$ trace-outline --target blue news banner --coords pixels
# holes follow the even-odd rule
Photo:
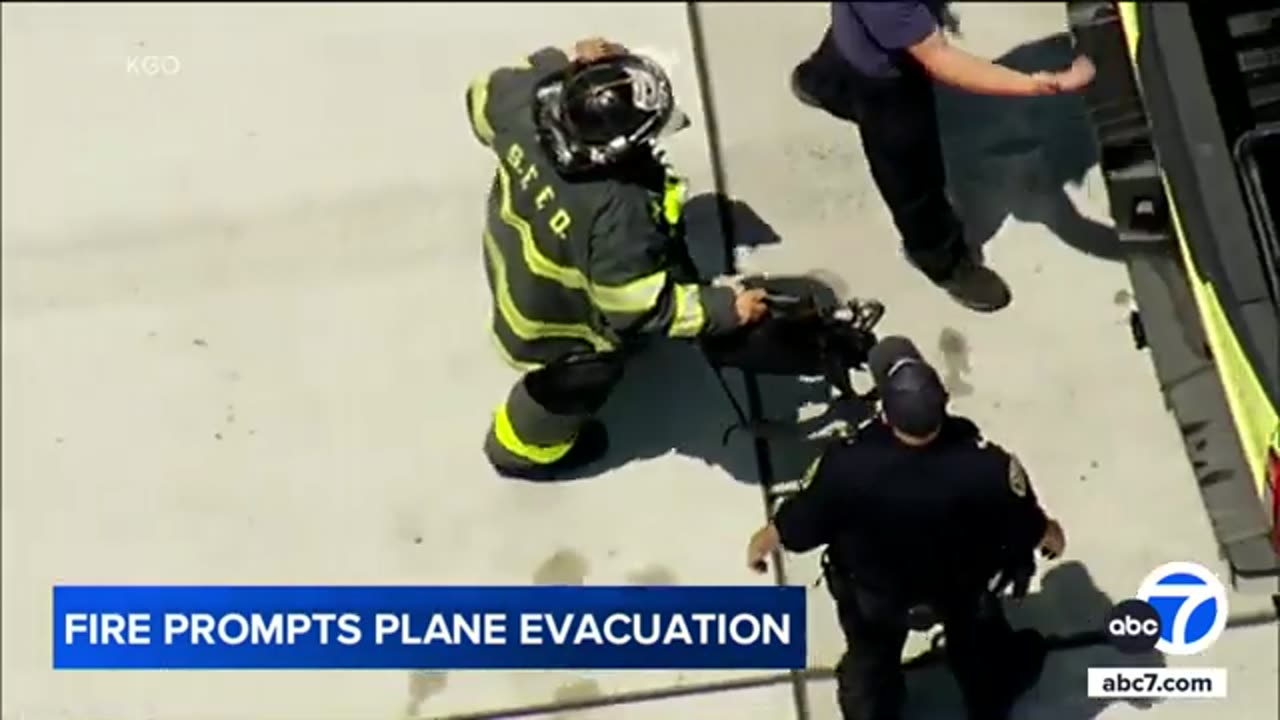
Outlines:
[[[58,669],[795,669],[806,667],[805,589],[798,587],[523,587],[57,586],[53,592],[54,637],[53,666]]]

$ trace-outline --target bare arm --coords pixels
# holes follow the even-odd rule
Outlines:
[[[840,496],[833,492],[833,482],[828,476],[836,471],[828,457],[833,452],[830,448],[811,464],[804,477],[802,490],[787,500],[779,507],[772,520],[753,534],[748,545],[748,566],[759,574],[768,570],[766,558],[774,552],[783,549],[793,552],[807,552],[827,543],[832,539],[834,524],[832,509],[840,503]]]
[[[1056,91],[1053,87],[1034,76],[1011,69],[973,55],[949,44],[941,31],[936,30],[922,41],[908,48],[908,52],[938,81],[971,92],[980,94],[1010,96],[1028,96],[1050,94]]]
[[[1049,95],[1081,90],[1091,82],[1095,73],[1094,65],[1084,56],[1078,57],[1069,68],[1061,72],[1023,73],[976,56],[949,44],[942,32],[936,30],[922,41],[908,48],[908,52],[938,81],[973,93],[1002,96],[1026,96]]]

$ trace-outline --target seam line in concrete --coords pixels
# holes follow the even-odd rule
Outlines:
[[[703,22],[697,3],[693,0],[686,0],[687,22],[703,114],[713,186],[717,192],[716,205],[724,242],[724,266],[731,273],[738,272],[735,251],[736,230],[728,193],[729,186],[720,143],[721,138],[713,91]],[[769,517],[771,509],[769,489],[774,480],[772,460],[767,440],[754,436],[753,447],[765,516]],[[757,421],[763,416],[763,405],[759,385],[754,374],[742,372],[747,398],[747,412],[751,421]],[[810,716],[805,678],[799,671],[791,671],[790,675],[797,720],[809,720]],[[787,580],[781,552],[775,552],[771,558],[775,585],[786,585]]]

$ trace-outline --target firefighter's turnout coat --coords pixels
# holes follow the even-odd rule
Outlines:
[[[502,68],[479,77],[466,92],[467,111],[474,136],[497,156],[497,166],[488,199],[487,218],[483,239],[487,276],[493,298],[492,330],[505,359],[516,368],[533,369],[573,353],[619,350],[633,339],[657,334],[685,338],[731,330],[737,323],[732,289],[701,284],[684,270],[688,255],[678,231],[685,184],[655,160],[656,178],[645,183],[633,177],[570,180],[559,175],[538,140],[534,122],[533,101],[536,84],[571,62],[562,50],[547,48],[530,55],[519,66]]]

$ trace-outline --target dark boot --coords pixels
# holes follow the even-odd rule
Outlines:
[[[991,269],[978,264],[970,258],[964,257],[956,264],[946,279],[936,282],[956,301],[968,308],[980,312],[993,312],[1008,306],[1012,299],[1011,290],[1001,277]]]
[[[607,454],[609,446],[608,434],[604,425],[596,420],[588,420],[583,424],[571,449],[560,459],[550,464],[524,467],[503,467],[495,465],[495,470],[501,475],[509,478],[533,481],[551,481],[563,479],[586,466],[601,459]]]
[[[917,243],[916,248],[907,243],[904,253],[908,261],[961,304],[970,309],[981,312],[992,312],[1006,307],[1012,300],[1010,289],[1000,276],[980,263],[976,257],[976,252],[965,243],[963,226],[955,218],[936,228],[931,222],[922,226],[917,223],[909,226],[912,232],[904,233],[904,237],[919,238],[946,237],[942,243]],[[943,206],[946,212],[950,212],[949,206]]]

